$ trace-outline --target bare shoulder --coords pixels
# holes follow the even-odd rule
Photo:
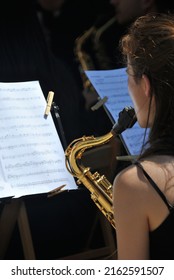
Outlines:
[[[144,201],[145,196],[147,196],[148,189],[147,186],[147,182],[144,177],[143,172],[135,165],[131,165],[119,173],[116,177],[113,184],[113,189],[114,197],[119,198],[119,199],[123,197],[126,199],[133,201],[133,200]]]
[[[118,256],[119,259],[148,259],[148,234],[149,230],[148,225],[148,201],[146,191],[146,186],[143,181],[143,175],[140,169],[135,165],[131,165],[119,173],[116,177],[114,181],[113,188],[113,206],[116,228],[117,234]]]
[[[131,165],[120,172],[115,178],[114,183],[114,187],[117,186],[124,185],[132,188],[136,188],[136,186],[140,184],[143,177],[141,173],[139,171],[136,165]]]

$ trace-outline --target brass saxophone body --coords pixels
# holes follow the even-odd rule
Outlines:
[[[65,152],[65,160],[66,166],[68,170],[72,175],[78,179],[77,182],[78,184],[82,183],[91,193],[91,198],[100,210],[105,216],[113,227],[115,228],[115,224],[113,212],[113,205],[112,194],[113,190],[112,185],[107,179],[104,175],[100,175],[97,171],[93,174],[90,170],[90,167],[85,167],[82,162],[82,158],[85,150],[95,148],[99,146],[103,145],[108,142],[114,137],[122,133],[125,129],[132,127],[136,121],[135,113],[133,108],[129,107],[125,107],[119,114],[119,119],[117,123],[113,127],[111,131],[103,136],[98,137],[90,136],[84,136],[81,138],[74,140],[67,148]]]

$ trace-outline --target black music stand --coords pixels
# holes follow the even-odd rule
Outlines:
[[[20,235],[21,240],[23,248],[24,258],[30,260],[28,259],[33,260],[35,259],[35,254],[32,239],[29,223],[26,209],[24,200],[22,198],[18,198],[16,199],[12,199],[7,201],[3,201],[4,205],[0,218],[0,259],[4,259],[5,254],[8,248],[9,243],[15,226],[16,221],[18,224]]]

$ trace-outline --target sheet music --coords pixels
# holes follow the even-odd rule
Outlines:
[[[65,158],[64,151],[57,133],[51,114],[45,119],[44,116],[44,112],[47,105],[38,81],[30,81],[32,82],[12,83],[0,83],[0,102],[1,106],[0,113],[0,197],[9,196],[13,195],[16,197],[32,194],[48,192],[64,184],[67,186],[63,189],[76,189],[77,186],[73,177],[67,170],[65,164]]]
[[[88,78],[98,93],[101,98],[108,97],[108,99],[105,104],[106,109],[108,110],[112,117],[115,123],[118,119],[119,112],[123,110],[124,107],[129,106],[134,106],[128,93],[127,80],[126,68],[120,68],[122,69],[108,70],[89,70],[85,72]],[[137,155],[140,153],[143,141],[144,135],[144,129],[140,128],[137,122],[131,129],[127,129],[122,133],[122,137],[123,141],[128,153],[132,155]]]

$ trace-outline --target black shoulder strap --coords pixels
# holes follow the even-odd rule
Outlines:
[[[160,196],[161,198],[164,202],[168,208],[170,212],[173,208],[173,206],[168,202],[166,198],[162,192],[158,187],[151,177],[149,175],[144,169],[140,162],[136,161],[134,164],[138,166],[143,172],[143,173],[152,186],[157,192]]]

